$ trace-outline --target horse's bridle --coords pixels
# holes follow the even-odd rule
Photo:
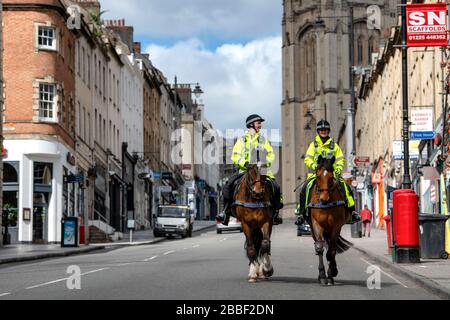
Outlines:
[[[258,165],[257,170],[257,179],[251,183],[250,184],[250,179],[246,179],[246,184],[247,188],[254,199],[259,200],[264,196],[265,190],[265,181],[262,180],[261,177],[259,170],[260,170],[260,165]],[[253,189],[253,188],[257,183],[261,183],[262,185],[262,191],[259,193],[254,192]],[[246,173],[249,174],[250,172]]]
[[[316,184],[316,192],[319,197],[320,197],[320,194],[324,192],[328,192],[331,196],[336,189],[338,185],[337,181],[333,176],[333,186],[332,184],[331,188],[321,189],[318,187],[318,184]]]

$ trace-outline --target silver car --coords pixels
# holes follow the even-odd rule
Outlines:
[[[221,223],[217,223],[217,234],[222,234],[223,231],[238,231],[243,232],[241,222],[237,219],[233,217],[231,217],[228,226],[225,226]]]

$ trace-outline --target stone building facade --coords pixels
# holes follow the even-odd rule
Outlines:
[[[351,150],[347,149],[346,132],[350,127],[348,117],[351,105],[350,74],[350,4],[353,8],[354,44],[354,62],[356,75],[371,64],[372,53],[377,52],[381,41],[388,35],[389,27],[397,21],[397,0],[355,2],[342,0],[336,1],[325,0],[317,1],[285,0],[282,25],[283,49],[282,53],[283,69],[283,95],[282,108],[283,151],[282,158],[283,182],[282,186],[285,197],[286,209],[292,214],[297,200],[293,191],[306,177],[307,172],[303,162],[306,150],[315,135],[316,123],[322,119],[328,120],[332,126],[331,134],[349,159]],[[370,30],[367,26],[368,9],[369,5],[376,5],[378,9],[374,14],[378,17]],[[317,20],[322,20],[322,28],[317,28]]]

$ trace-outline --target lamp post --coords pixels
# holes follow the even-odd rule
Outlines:
[[[406,8],[407,0],[402,0],[401,6],[402,18],[402,81],[403,103],[403,131],[404,153],[404,170],[403,185],[403,189],[411,189],[412,185],[410,173],[410,167],[409,144],[409,123],[408,100],[408,83],[407,46],[407,39],[406,16]]]

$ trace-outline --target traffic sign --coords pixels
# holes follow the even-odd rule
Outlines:
[[[434,139],[435,135],[436,134],[432,131],[430,132],[412,132],[410,133],[410,137],[411,139],[424,140],[430,140]]]
[[[368,167],[370,164],[370,157],[358,156],[354,158],[353,163],[355,167]]]

